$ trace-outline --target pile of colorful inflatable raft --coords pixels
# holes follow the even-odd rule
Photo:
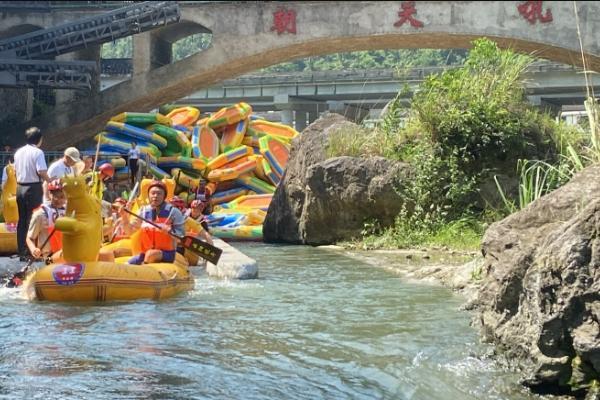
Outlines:
[[[273,194],[281,179],[289,158],[290,142],[299,133],[287,125],[270,122],[253,115],[251,105],[241,102],[202,118],[198,109],[193,107],[174,108],[169,114],[125,112],[114,117],[106,124],[105,130],[96,136],[101,154],[117,154],[125,156],[131,147],[131,143],[135,142],[147,161],[148,171],[157,179],[172,178],[177,182],[176,194],[189,204],[195,198],[198,188],[205,182],[214,211],[208,218],[211,234],[220,238],[234,240],[262,240],[262,225]],[[98,162],[108,161],[115,167],[117,176],[125,180],[129,172],[124,158],[117,157]]]

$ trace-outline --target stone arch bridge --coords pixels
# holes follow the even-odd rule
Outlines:
[[[181,2],[181,23],[134,36],[134,73],[131,79],[98,93],[56,106],[52,113],[30,122],[44,128],[47,134],[46,147],[58,149],[90,137],[100,130],[111,116],[124,111],[148,111],[224,80],[267,66],[303,57],[361,50],[412,48],[468,48],[472,40],[484,36],[494,40],[501,46],[563,63],[582,65],[582,60],[577,20],[588,69],[600,70],[600,2],[584,1],[576,2],[577,16],[573,2],[527,1],[452,1],[308,2]],[[82,17],[87,11],[58,12],[34,18],[31,13],[4,12],[0,18],[15,33],[56,24],[59,19]],[[171,43],[183,37],[202,32],[213,33],[210,48],[177,62],[171,62]],[[6,29],[0,36],[8,36]]]

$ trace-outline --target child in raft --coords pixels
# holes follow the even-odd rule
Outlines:
[[[186,212],[186,216],[194,220],[199,223],[207,234],[208,238],[210,239],[209,243],[212,244],[212,239],[209,234],[208,236],[209,230],[208,222],[206,217],[212,213],[212,208],[209,201],[205,195],[199,195],[197,199],[193,200],[187,213]]]
[[[119,197],[112,203],[111,207],[112,211],[111,216],[107,217],[103,226],[103,235],[108,243],[112,243],[122,239],[128,237],[125,232],[123,225],[123,219],[119,216],[121,212],[122,207],[127,206],[127,201],[123,198]]]
[[[180,210],[184,216],[185,220],[184,225],[184,229],[187,235],[195,237],[204,241],[212,245],[213,241],[211,236],[207,232],[199,222],[190,217],[184,200],[177,196],[173,196],[170,202],[172,206]],[[178,246],[177,251],[184,256],[190,265],[198,265],[199,260],[199,256],[191,251],[183,248],[182,246]]]
[[[33,258],[44,258],[47,263],[54,263],[62,261],[62,232],[55,230],[55,222],[57,218],[65,215],[65,209],[66,197],[63,191],[62,183],[58,179],[48,183],[48,189],[50,200],[50,205],[43,204],[33,212],[26,238],[26,243]],[[50,235],[52,235],[49,240],[47,240]],[[45,245],[41,248],[44,243]]]

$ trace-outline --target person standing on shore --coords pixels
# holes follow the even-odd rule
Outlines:
[[[140,152],[135,141],[131,141],[131,149],[129,149],[128,154],[129,165],[131,184],[132,188],[134,186],[137,179],[138,165],[138,161],[140,157]]]
[[[30,127],[25,133],[26,145],[18,149],[14,155],[15,165],[15,170],[17,181],[17,189],[16,198],[19,215],[17,227],[17,239],[19,256],[21,261],[27,261],[27,253],[26,236],[34,208],[35,209],[42,204],[43,197],[42,180],[47,182],[50,180],[47,173],[47,167],[43,152],[40,148],[43,138],[40,129],[36,127]]]

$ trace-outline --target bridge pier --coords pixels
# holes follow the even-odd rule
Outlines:
[[[295,129],[299,132],[301,132],[306,128],[307,124],[307,112],[302,110],[298,110],[296,111],[295,112]]]
[[[133,74],[136,75],[144,74],[152,70],[159,68],[172,62],[172,43],[161,38],[152,32],[146,32],[139,34],[133,35]]]
[[[289,126],[293,127],[294,123],[293,118],[293,111],[290,109],[283,109],[285,110],[281,110],[281,123]]]
[[[369,115],[369,110],[352,104],[347,104],[341,101],[327,101],[328,111],[333,113],[337,113],[343,115],[347,119],[354,122],[359,123],[366,117]]]
[[[75,90],[55,90],[55,104],[58,105],[67,103],[78,99],[83,96],[87,97],[90,94],[95,94],[100,92],[100,69],[101,47],[100,45],[90,45],[88,48],[65,54],[56,57],[56,60],[63,61],[94,61],[97,65],[98,74],[92,77],[90,92],[82,95]]]

